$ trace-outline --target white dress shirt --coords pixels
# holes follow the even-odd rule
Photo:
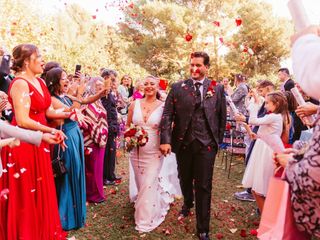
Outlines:
[[[199,88],[201,94],[201,98],[203,101],[203,94],[204,96],[203,90],[203,86],[205,78],[201,80],[196,80],[192,79],[193,81],[194,88],[196,91],[195,83],[201,83],[200,87]]]

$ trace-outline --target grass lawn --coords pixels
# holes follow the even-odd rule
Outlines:
[[[104,190],[107,197],[106,202],[97,205],[93,204],[89,204],[87,208],[87,225],[83,228],[69,233],[69,237],[73,236],[77,239],[82,240],[108,239],[112,240],[119,239],[128,239],[132,240],[137,239],[158,240],[162,239],[173,240],[188,240],[197,239],[195,235],[196,231],[195,226],[195,215],[185,219],[182,221],[178,221],[178,212],[182,205],[182,199],[178,199],[173,203],[165,220],[159,227],[150,233],[140,234],[134,229],[134,208],[133,204],[129,202],[128,191],[128,159],[125,157],[121,157],[117,166],[117,172],[122,175],[123,179],[121,184],[117,186],[108,187]],[[234,192],[243,190],[238,188],[243,174],[244,166],[241,164],[233,167],[230,179],[227,178],[227,172],[225,171],[220,159],[216,159],[213,183],[211,221],[211,239],[257,239],[250,234],[252,230],[257,228],[259,218],[255,215],[255,203],[243,202],[235,200],[233,196]]]

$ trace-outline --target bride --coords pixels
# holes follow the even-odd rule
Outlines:
[[[130,155],[130,198],[135,201],[135,219],[136,229],[140,232],[150,232],[161,224],[164,220],[170,205],[173,200],[171,193],[173,193],[171,181],[176,182],[175,186],[178,186],[177,171],[175,166],[175,171],[171,171],[171,179],[167,173],[163,173],[163,163],[164,159],[159,150],[160,141],[159,134],[159,125],[161,120],[164,103],[157,98],[159,79],[149,75],[144,81],[144,88],[145,98],[137,100],[130,105],[127,122],[127,127],[133,124],[143,127],[148,133],[149,140],[145,146],[133,150]],[[175,159],[165,159],[171,162],[170,165],[175,164]]]

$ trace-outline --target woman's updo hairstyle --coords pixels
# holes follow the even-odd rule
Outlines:
[[[38,52],[38,48],[35,45],[31,44],[21,44],[14,47],[12,55],[13,59],[13,63],[11,69],[16,72],[20,72],[23,71],[24,67],[24,62],[31,57],[32,54]]]

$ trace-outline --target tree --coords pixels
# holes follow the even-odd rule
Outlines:
[[[195,50],[202,50],[209,53],[211,60],[211,67],[208,75],[216,79],[231,75],[238,72],[242,72],[250,76],[259,73],[268,74],[278,67],[281,60],[288,56],[289,49],[287,41],[289,22],[281,19],[270,18],[271,6],[263,2],[258,2],[251,0],[246,0],[241,2],[234,0],[199,0],[195,1],[187,0],[145,1],[141,0],[134,4],[130,4],[125,8],[126,20],[121,26],[121,32],[125,38],[132,42],[129,48],[129,53],[133,60],[153,74],[171,79],[173,81],[187,76],[187,66],[191,52]]]
[[[155,75],[171,79],[173,81],[187,76],[187,67],[191,53],[196,50],[204,51],[208,52],[212,59],[213,64],[210,70],[210,75],[216,78],[223,76],[226,70],[226,65],[218,53],[219,49],[222,44],[219,39],[221,35],[230,29],[232,21],[226,22],[223,28],[214,24],[215,20],[222,19],[223,12],[226,11],[226,7],[230,0],[226,1],[219,0],[211,1],[211,5],[206,1],[182,1],[140,1],[134,5],[130,4],[126,9],[126,21],[121,26],[122,34],[132,43],[129,49],[130,56],[138,63],[148,71]],[[205,11],[210,9],[210,7],[216,10],[208,14]]]
[[[49,15],[45,14],[41,14],[40,4],[40,0],[32,0],[28,2],[21,0],[4,0],[0,2],[0,36],[4,45],[10,50],[15,46],[22,43],[31,43],[37,45],[46,61],[58,61],[69,73],[73,73],[76,64],[81,64],[84,72],[91,74],[98,74],[101,67],[105,67],[114,69],[118,71],[120,75],[127,74],[131,75],[135,78],[139,78],[143,75],[147,74],[145,70],[131,60],[127,55],[127,42],[118,32],[115,28],[107,26],[103,23],[94,20],[90,14],[76,4],[68,5],[60,9],[53,9]]]
[[[289,56],[289,42],[288,40],[291,33],[288,29],[293,29],[291,25],[288,21],[270,16],[272,9],[271,5],[264,2],[256,2],[252,0],[247,0],[240,5],[238,12],[243,22],[243,26],[232,37],[233,46],[225,58],[229,66],[236,72],[241,72],[249,76],[260,74],[268,75],[277,70],[280,66],[280,61]]]

